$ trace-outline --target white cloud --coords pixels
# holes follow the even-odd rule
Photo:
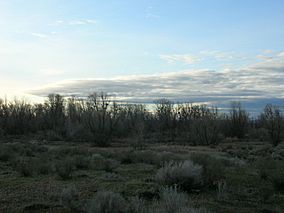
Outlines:
[[[136,76],[127,76],[108,79],[81,79],[67,80],[29,91],[30,94],[45,96],[50,93],[58,93],[68,95],[74,94],[80,96],[86,96],[93,92],[103,91],[122,100],[132,102],[141,102],[148,103],[160,98],[168,98],[175,101],[181,101],[206,102],[220,105],[228,103],[235,100],[239,100],[247,102],[250,101],[251,106],[261,105],[282,99],[283,103],[284,93],[284,62],[276,61],[265,61],[247,66],[237,70],[233,69],[217,70],[187,70],[179,72],[168,73],[152,75]]]
[[[284,52],[280,52],[277,56],[283,59],[284,59]]]
[[[145,10],[145,17],[149,19],[159,19],[160,17],[161,16],[157,14],[157,12],[153,6],[148,6]]]
[[[261,55],[257,55],[256,57],[257,59],[266,60],[272,60],[273,58],[273,56]]]
[[[244,57],[231,51],[227,52],[215,50],[202,50],[204,51],[200,51],[200,57],[212,58],[216,60],[222,61],[226,61],[236,59],[244,59]]]
[[[146,18],[153,19],[158,19],[161,17],[159,15],[151,13],[147,13],[146,16]]]
[[[38,72],[41,74],[47,76],[55,76],[63,74],[64,72],[63,70],[55,69],[48,68],[46,69],[42,69]]]
[[[185,54],[183,55],[177,54],[173,54],[171,55],[160,55],[160,58],[167,61],[168,63],[172,63],[181,62],[187,64],[192,64],[200,61],[201,59],[195,56]]]
[[[169,63],[183,62],[183,63],[187,64],[191,64],[196,63],[202,61],[212,60],[219,62],[224,62],[228,63],[233,61],[236,60],[245,60],[249,59],[245,56],[231,51],[232,52],[228,52],[213,50],[204,50],[194,55],[186,54],[161,54],[160,57],[161,58]],[[260,54],[259,57],[261,57]]]
[[[79,19],[77,20],[71,20],[67,21],[62,20],[58,20],[51,24],[48,25],[53,26],[62,26],[67,25],[71,26],[82,25],[90,25],[97,24],[98,22],[97,20],[91,19]]]
[[[32,36],[44,39],[45,38],[49,37],[48,36],[47,34],[39,33],[30,33]]]
[[[271,54],[275,51],[267,49],[265,50],[263,50],[262,53],[265,54]]]

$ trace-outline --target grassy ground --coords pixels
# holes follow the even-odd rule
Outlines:
[[[0,145],[0,212],[85,212],[89,201],[98,191],[107,191],[118,192],[126,199],[137,196],[145,201],[145,205],[154,205],[155,201],[159,199],[159,191],[163,186],[155,180],[156,173],[168,161],[181,161],[190,160],[208,169],[206,175],[212,179],[213,186],[207,187],[202,187],[197,190],[187,192],[193,206],[198,207],[204,207],[212,212],[230,213],[253,212],[283,212],[284,206],[284,194],[283,190],[284,166],[284,143],[275,148],[264,142],[228,142],[214,147],[153,144],[138,150],[123,143],[116,143],[109,147],[103,148],[95,147],[88,143],[45,142],[12,140]],[[74,208],[63,202],[63,190],[72,187],[76,190],[76,197],[73,201]]]

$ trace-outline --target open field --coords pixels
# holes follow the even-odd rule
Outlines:
[[[167,202],[174,202],[173,199],[163,199],[163,192],[172,192],[186,197],[188,204],[175,204],[178,205],[185,205],[193,210],[184,212],[222,212],[226,213],[241,212],[273,212],[278,213],[283,212],[284,206],[284,143],[274,147],[267,142],[229,142],[220,144],[216,146],[186,146],[171,144],[149,144],[139,149],[121,142],[113,143],[108,147],[95,147],[89,143],[42,142],[11,139],[0,144],[0,212],[97,212],[90,209],[98,204],[98,194],[106,191],[117,193],[119,202],[122,206],[113,212],[167,212],[171,211],[165,207]],[[182,162],[189,162],[200,166],[202,170],[199,176],[191,176],[188,181]],[[179,168],[172,173],[165,170],[174,167]],[[144,206],[135,210],[132,206]],[[182,212],[178,210],[173,212]]]

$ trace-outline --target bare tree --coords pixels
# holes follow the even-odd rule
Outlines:
[[[155,104],[155,116],[157,120],[157,125],[159,130],[159,134],[163,137],[160,139],[164,140],[165,139],[168,134],[170,138],[170,139],[174,141],[177,124],[177,114],[175,109],[174,104],[172,101],[165,99],[161,99],[154,102]]]
[[[240,138],[244,138],[248,130],[249,120],[249,115],[242,107],[240,103],[241,102],[232,102],[231,107],[231,108],[228,119],[229,123],[230,132],[230,136]]]
[[[268,104],[264,109],[264,111],[261,115],[261,119],[264,125],[264,126],[268,131],[270,138],[271,141],[274,146],[277,146],[281,141],[281,133],[283,124],[283,117],[279,108],[279,107]]]

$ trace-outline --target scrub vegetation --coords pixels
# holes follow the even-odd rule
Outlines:
[[[269,105],[257,116],[252,116],[242,108],[241,103],[233,103],[231,108],[226,114],[215,107],[185,103],[174,103],[165,99],[155,101],[155,108],[152,110],[141,104],[124,104],[113,101],[104,93],[94,93],[87,98],[81,99],[74,97],[65,98],[56,94],[51,94],[44,104],[31,104],[17,100],[9,102],[0,99],[0,212],[109,212],[144,213],[167,212],[171,213],[244,212],[283,212],[284,204],[284,118],[280,107]]]

